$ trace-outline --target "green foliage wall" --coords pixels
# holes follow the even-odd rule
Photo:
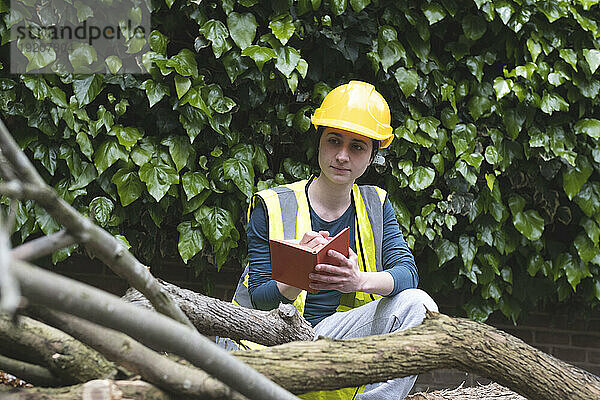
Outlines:
[[[431,292],[459,296],[469,317],[484,319],[495,309],[516,320],[522,311],[543,303],[597,306],[600,301],[600,147],[599,91],[600,41],[598,1],[466,0],[407,1],[333,0],[147,1],[152,13],[151,51],[139,51],[139,62],[150,72],[145,75],[9,75],[8,66],[9,28],[14,18],[2,0],[0,104],[2,116],[22,147],[62,197],[128,243],[143,262],[175,257],[201,271],[207,265],[244,264],[244,223],[248,198],[257,190],[306,177],[314,170],[314,133],[308,119],[330,88],[354,78],[373,82],[391,106],[395,138],[382,163],[372,167],[363,180],[387,188],[406,238],[417,258],[423,286]],[[41,209],[27,201],[19,204],[15,242],[60,229]],[[52,259],[59,262],[76,249],[56,253]],[[42,67],[47,60],[32,60],[31,68]]]

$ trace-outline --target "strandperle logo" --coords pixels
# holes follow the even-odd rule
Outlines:
[[[37,39],[42,39],[54,41],[63,40],[71,40],[75,39],[88,41],[86,42],[92,46],[94,41],[99,39],[108,40],[119,40],[125,38],[123,31],[120,26],[110,26],[100,27],[92,25],[88,26],[86,20],[82,24],[74,28],[70,26],[64,26],[60,27],[54,26],[45,27],[35,26],[18,26],[16,29],[17,35],[17,39],[23,39],[28,38],[32,40]],[[144,27],[139,25],[132,29],[132,22],[129,18],[126,23],[128,32],[134,31],[134,36],[144,38],[146,33]]]
[[[148,37],[150,33],[150,14],[144,2],[135,4],[130,0],[115,0],[111,2],[83,1],[71,2],[63,0],[43,0],[35,2],[20,0],[12,0],[10,13],[11,49],[11,73],[145,73],[141,59],[141,55],[148,50]]]

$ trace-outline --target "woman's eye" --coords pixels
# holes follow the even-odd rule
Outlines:
[[[356,148],[354,149],[360,151],[364,150],[363,146],[359,145],[360,144],[356,144],[352,147]]]

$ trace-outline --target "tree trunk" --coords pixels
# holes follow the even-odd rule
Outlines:
[[[0,351],[7,356],[42,365],[47,368],[59,379],[61,384],[69,384],[85,382],[93,379],[114,377],[117,372],[115,366],[99,354],[73,338],[58,330],[47,326],[30,318],[20,316],[17,324],[6,317],[0,315]]]
[[[299,393],[307,390],[332,389],[381,381],[442,368],[453,368],[476,373],[508,387],[532,400],[600,399],[600,378],[546,354],[528,345],[521,340],[489,326],[464,319],[456,319],[440,314],[428,312],[428,316],[421,325],[408,330],[392,334],[345,340],[324,339],[313,342],[297,342],[255,351],[237,351],[234,355],[292,392]]]
[[[66,387],[52,389],[44,388],[23,388],[15,390],[7,391],[8,388],[0,385],[0,397],[3,400],[185,400],[186,398],[173,395],[163,391],[148,383],[140,381],[93,380],[82,384]]]
[[[313,340],[313,327],[302,317],[292,305],[284,305],[278,309],[269,312],[245,308],[191,291],[163,281],[159,280],[161,286],[181,309],[200,333],[209,336],[219,336],[226,337],[236,340],[248,340],[268,346],[276,345],[294,341]],[[135,289],[129,289],[123,299],[134,304],[150,308],[152,304]]]

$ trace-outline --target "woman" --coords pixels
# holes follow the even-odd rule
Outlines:
[[[280,302],[294,304],[315,329],[315,335],[341,339],[387,333],[415,326],[423,320],[425,309],[437,310],[436,305],[426,293],[417,289],[418,277],[414,259],[402,236],[391,205],[384,190],[373,186],[359,186],[354,183],[367,169],[378,149],[388,147],[393,138],[388,104],[372,85],[355,80],[331,90],[311,120],[320,133],[318,161],[321,170],[318,177],[259,192],[253,197],[247,226],[249,266],[238,287],[234,300],[238,304],[264,310],[276,308]],[[335,264],[319,264],[309,276],[311,288],[320,292],[311,294],[271,278],[269,238],[300,239],[300,243],[313,247],[320,246],[347,226],[351,227],[349,258],[331,249],[329,255],[335,258]],[[304,398],[402,399],[408,394],[416,378],[409,377],[391,381],[338,391],[309,394]]]

